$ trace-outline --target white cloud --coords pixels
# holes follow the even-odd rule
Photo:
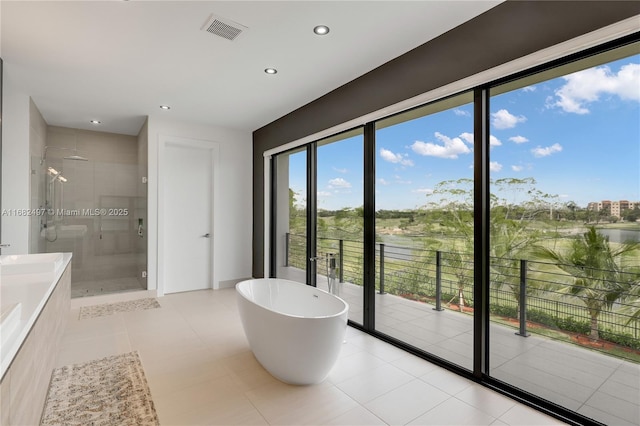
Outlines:
[[[433,189],[427,188],[422,188],[418,189],[412,190],[413,193],[418,193],[429,194],[433,193]]]
[[[474,143],[474,135],[473,133],[465,132],[461,134],[460,137],[462,139],[469,144],[473,145]]]
[[[520,144],[525,143],[529,141],[527,138],[520,135],[518,135],[516,136],[510,137],[509,140],[517,144]]]
[[[349,172],[348,171],[346,168],[339,168],[333,167],[333,170],[339,173],[345,174]]]
[[[328,188],[332,189],[335,188],[351,188],[351,184],[349,182],[342,178],[337,178],[329,180],[329,183]]]
[[[384,160],[395,164],[399,164],[407,166],[414,166],[414,162],[407,158],[407,154],[404,155],[400,154],[396,154],[391,151],[381,147],[380,151],[380,155]]]
[[[497,172],[501,171],[503,167],[500,163],[491,161],[493,162],[490,162],[490,166],[489,167],[491,172]]]
[[[317,194],[318,197],[328,197],[333,195],[330,192],[326,191],[318,191]]]
[[[534,86],[526,86],[521,89],[521,90],[525,92],[532,92],[536,90],[536,87]]]
[[[523,166],[513,165],[512,164],[511,168],[513,171],[518,172],[522,171],[524,168]]]
[[[382,185],[389,185],[390,183],[383,178],[379,178],[381,179],[378,179],[378,183]]]
[[[470,112],[459,109],[454,109],[453,111],[455,115],[459,116],[470,117],[471,115],[471,113]]]
[[[531,151],[535,157],[545,157],[561,151],[563,149],[561,145],[557,143],[554,144],[548,147],[543,147],[539,146],[531,150]]]
[[[462,139],[469,144],[473,145],[474,143],[474,133],[465,132],[460,135],[461,140]],[[496,137],[492,135],[490,135],[490,146],[501,146],[502,142]]]
[[[413,151],[420,155],[427,156],[432,156],[441,158],[456,159],[459,154],[467,154],[471,152],[469,148],[460,137],[450,138],[436,131],[435,136],[443,145],[439,145],[435,143],[418,141],[411,145]]]
[[[510,113],[505,109],[502,109],[497,112],[491,114],[492,118],[492,125],[497,129],[502,129],[513,128],[519,123],[525,122],[527,119],[523,115],[517,116]]]
[[[566,112],[580,114],[589,114],[588,104],[599,100],[601,95],[614,95],[624,100],[640,101],[640,64],[631,63],[621,67],[616,75],[608,66],[596,67],[577,72],[564,77],[566,83],[555,91],[556,98],[549,98],[547,106],[561,108]]]

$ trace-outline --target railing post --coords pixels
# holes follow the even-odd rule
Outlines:
[[[344,242],[341,238],[339,241],[339,282],[342,283],[344,282],[344,255],[343,257],[344,250],[344,246],[343,244]]]
[[[386,294],[384,288],[384,274],[385,276],[384,269],[384,249],[385,245],[384,243],[380,243],[380,289],[379,294]]]
[[[527,333],[526,322],[526,311],[527,303],[526,296],[527,274],[527,261],[523,258],[520,262],[520,269],[519,310],[519,330],[516,334],[524,337],[528,337],[530,335]]]
[[[436,250],[436,288],[435,299],[436,306],[432,309],[438,311],[442,311],[443,309],[441,306],[441,252]]]
[[[289,266],[289,255],[290,237],[290,233],[286,233],[285,236],[285,253],[284,266],[287,267]]]

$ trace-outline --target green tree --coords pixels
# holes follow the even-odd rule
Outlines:
[[[539,191],[535,186],[536,182],[533,178],[518,179],[514,178],[504,178],[491,183],[491,189],[496,192],[491,194],[490,236],[491,244],[491,282],[496,288],[507,287],[519,306],[520,301],[519,276],[516,272],[519,267],[519,259],[526,255],[526,250],[540,239],[540,232],[530,227],[532,219],[541,214],[546,216],[551,206],[555,206],[556,196]],[[453,271],[458,285],[458,296],[461,311],[464,304],[464,288],[473,282],[467,270],[473,263],[473,181],[469,179],[460,179],[455,181],[444,181],[435,186],[433,193],[426,195],[433,200],[427,205],[434,210],[447,211],[441,217],[441,223],[450,235],[457,237],[457,243],[447,244],[451,252],[443,257],[443,264]],[[529,293],[535,292],[535,288],[529,287]],[[459,248],[454,251],[451,246]]]
[[[592,225],[580,238],[574,240],[565,254],[542,246],[537,246],[533,249],[533,253],[539,260],[554,262],[555,267],[572,277],[574,283],[562,287],[560,291],[581,301],[586,307],[590,317],[590,339],[599,340],[599,328],[598,319],[602,311],[611,308],[615,302],[628,293],[631,288],[638,285],[638,275],[624,272],[624,259],[640,248],[640,242],[625,242],[612,249],[607,237],[597,232]]]

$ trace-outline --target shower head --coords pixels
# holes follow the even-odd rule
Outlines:
[[[77,155],[77,148],[57,147],[51,146],[45,146],[44,149],[42,158],[40,160],[40,164],[43,165],[46,159],[47,150],[50,149],[60,150],[67,151],[73,151],[73,155],[63,157],[63,159],[77,161],[89,161],[89,159],[85,157]]]
[[[82,161],[88,161],[88,159],[84,157],[76,155],[71,155],[73,156],[69,156],[62,158],[67,160]]]

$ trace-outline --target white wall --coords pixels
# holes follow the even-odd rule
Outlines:
[[[158,221],[158,150],[161,136],[168,136],[217,142],[220,148],[219,157],[219,183],[214,206],[214,261],[215,275],[220,282],[214,284],[224,286],[224,282],[251,277],[252,227],[252,133],[216,127],[176,121],[158,115],[149,117],[148,123],[149,145],[149,161],[148,204],[149,208],[148,289],[157,289],[158,258],[157,243]],[[187,207],[184,214],[188,214]]]
[[[2,215],[2,243],[11,245],[2,249],[2,254],[25,254],[29,252],[29,229],[30,223],[29,216],[19,216],[12,212],[13,209],[25,210],[30,208],[30,125],[29,121],[30,109],[30,97],[13,82],[13,67],[5,62],[3,73],[3,81],[2,166],[2,213],[7,213]]]

